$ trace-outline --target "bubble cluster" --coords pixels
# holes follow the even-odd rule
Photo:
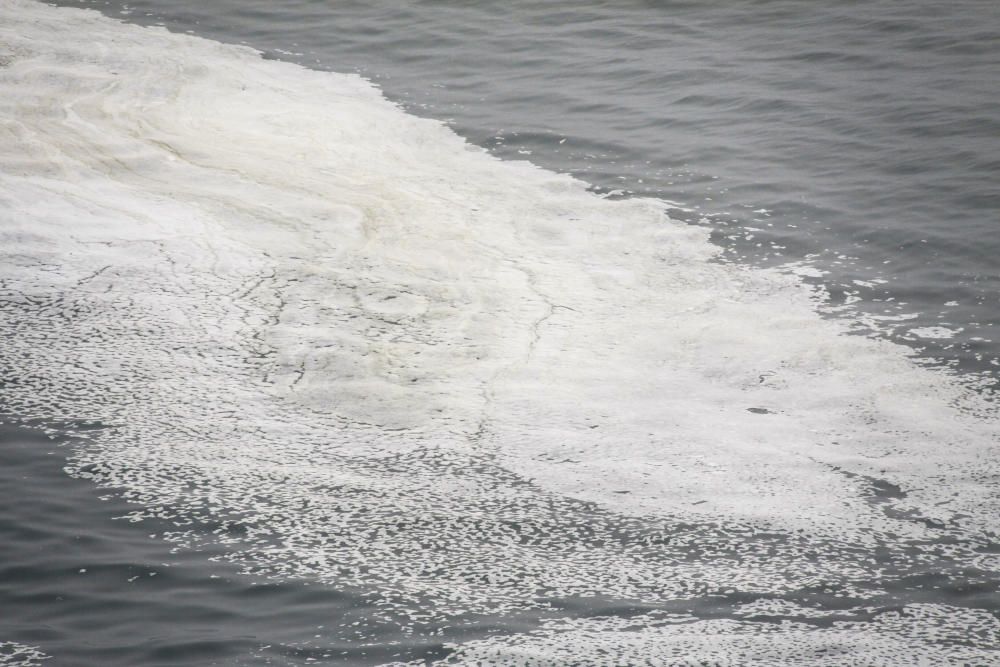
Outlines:
[[[7,667],[36,667],[43,664],[43,662],[51,657],[42,652],[38,647],[25,645],[13,642],[0,642],[0,665]]]
[[[731,619],[702,620],[683,615],[653,614],[624,619],[603,617],[555,622],[528,636],[500,637],[459,646],[455,654],[435,664],[488,665],[658,665],[676,667],[715,665],[797,665],[887,667],[903,664],[970,666],[994,659],[1000,642],[1000,624],[994,614],[940,605],[911,605],[904,609],[862,614],[866,620],[858,621],[845,614],[844,619],[818,624],[778,617],[768,623]]]

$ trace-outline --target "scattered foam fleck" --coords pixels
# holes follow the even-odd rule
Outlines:
[[[992,614],[980,610],[920,604],[896,610],[876,610],[865,614],[866,620],[851,620],[849,612],[842,620],[818,624],[805,619],[758,622],[723,620],[703,620],[681,615],[648,615],[628,618],[604,617],[555,621],[531,636],[500,637],[454,647],[455,654],[435,664],[538,665],[565,664],[596,666],[631,664],[654,665],[725,665],[774,666],[793,665],[889,667],[904,664],[951,665],[988,664],[1000,658],[1000,625]]]
[[[36,646],[31,646],[9,641],[7,642],[0,642],[0,664],[4,667],[36,667],[42,664],[51,657],[43,652]]]
[[[909,333],[921,338],[936,339],[946,339],[954,337],[958,331],[944,327],[938,326],[932,327],[921,327],[909,329]]]

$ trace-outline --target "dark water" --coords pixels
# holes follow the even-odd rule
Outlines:
[[[578,176],[609,196],[652,196],[678,203],[672,215],[710,229],[730,260],[769,266],[791,263],[831,293],[830,311],[845,303],[858,329],[906,343],[932,363],[969,373],[976,386],[994,386],[1000,349],[1000,77],[1000,6],[992,2],[916,3],[728,3],[636,2],[614,3],[345,2],[143,1],[130,3],[58,3],[97,8],[111,16],[252,46],[275,58],[333,71],[358,71],[415,114],[447,120],[458,133],[505,159],[521,159]],[[45,435],[67,429],[36,425],[1,427],[0,639],[41,648],[51,665],[366,664],[447,658],[449,643],[527,632],[554,618],[608,615],[628,619],[657,610],[687,615],[689,620],[734,619],[733,609],[760,596],[710,587],[697,595],[659,606],[594,596],[554,600],[545,611],[451,619],[455,627],[413,626],[403,634],[366,591],[247,575],[219,558],[224,550],[173,548],[162,538],[170,523],[123,521],[132,507],[118,494],[62,471],[73,439]],[[823,619],[796,612],[758,614],[757,623],[792,621],[825,631],[840,623],[867,623],[913,604],[937,604],[999,616],[997,573],[953,557],[948,536],[931,545],[881,544],[877,553],[839,553],[833,544],[824,558],[856,559],[868,568],[859,589],[840,590],[828,582],[784,596]],[[875,478],[865,481],[873,507],[906,495],[894,485]],[[716,526],[676,525],[676,535],[714,537]],[[780,534],[753,551],[757,555],[795,538]],[[990,645],[946,636],[941,646]],[[1000,664],[993,651],[967,664]],[[987,542],[967,548],[988,553],[997,543]],[[697,549],[688,549],[687,559],[708,558]],[[813,664],[809,656],[786,664]]]

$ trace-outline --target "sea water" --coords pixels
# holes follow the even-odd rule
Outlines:
[[[993,12],[987,5],[893,17],[889,7],[804,17],[793,2],[761,6],[755,31],[731,11],[641,4],[618,8],[416,4],[394,13],[384,6],[126,6],[108,13],[173,28],[132,26],[90,11],[3,0],[0,32],[3,367],[10,459],[2,651],[18,664],[248,664],[988,664],[997,660],[997,422],[993,400],[995,191],[988,81]],[[859,27],[855,40],[825,51],[820,22]],[[938,65],[925,89],[909,77]],[[31,513],[13,499],[39,498]]]

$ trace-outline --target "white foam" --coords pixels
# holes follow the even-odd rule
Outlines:
[[[775,593],[834,579],[850,594],[872,594],[882,567],[864,549],[947,535],[958,542],[948,557],[966,558],[997,529],[996,420],[988,403],[944,375],[916,367],[905,348],[847,334],[847,325],[817,315],[818,294],[788,274],[721,264],[705,230],[671,221],[658,201],[602,199],[579,182],[523,163],[504,163],[469,145],[440,123],[408,116],[362,79],[262,59],[250,49],[113,22],[94,13],[0,0],[0,194],[7,345],[0,355],[5,374],[19,378],[5,398],[23,416],[107,425],[75,453],[72,469],[141,503],[133,518],[160,516],[179,524],[170,538],[182,545],[208,539],[231,545],[231,558],[269,577],[299,577],[378,590],[387,613],[416,616],[533,607],[542,597],[598,595],[652,601],[703,594],[720,586]],[[207,538],[192,519],[218,526]],[[882,498],[880,484],[902,490]]]
[[[922,327],[909,329],[909,333],[920,338],[935,339],[946,339],[953,338],[958,331],[940,326]]]
[[[566,664],[594,666],[631,664],[660,666],[735,665],[776,667],[785,665],[836,666],[952,665],[985,664],[982,660],[995,660],[1000,639],[1000,624],[992,614],[979,610],[921,604],[870,614],[871,621],[840,620],[830,624],[817,625],[776,615],[770,623],[745,620],[700,620],[684,615],[653,614],[629,618],[602,617],[554,622],[532,636],[499,637],[455,647],[457,653],[435,664],[476,664],[524,666]]]
[[[0,665],[7,667],[37,667],[42,664],[51,657],[43,652],[36,646],[31,646],[15,642],[3,641],[0,644]]]

